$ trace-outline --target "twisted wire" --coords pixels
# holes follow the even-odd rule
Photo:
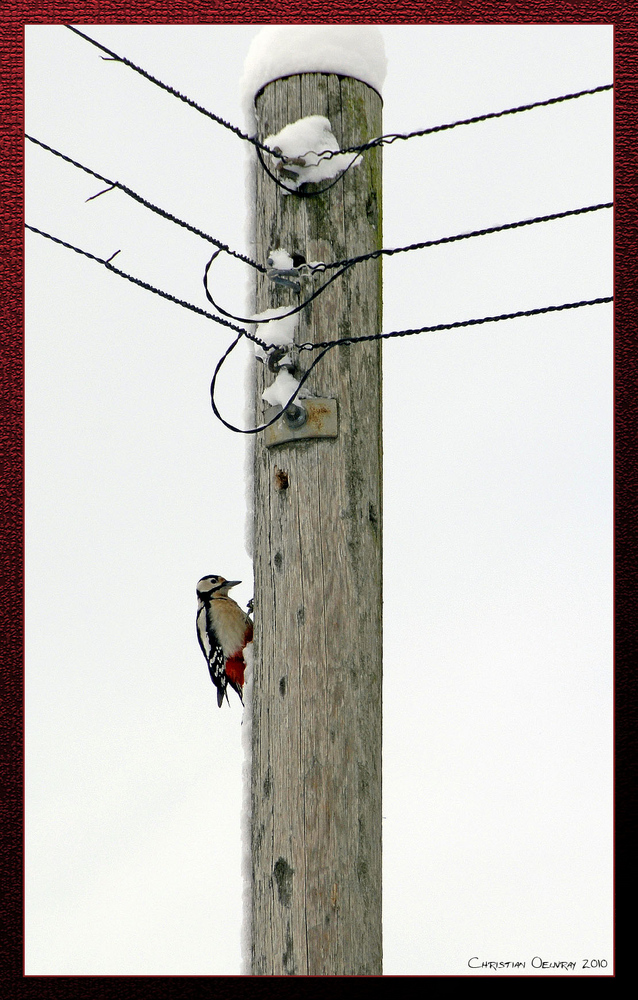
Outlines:
[[[299,350],[319,350],[321,351],[301,378],[297,387],[279,413],[267,422],[252,428],[239,428],[227,421],[221,414],[215,402],[215,391],[217,378],[225,361],[239,341],[239,337],[233,342],[217,364],[210,387],[211,403],[214,414],[228,429],[236,433],[247,434],[259,433],[279,420],[294,401],[314,368],[331,349],[337,346],[348,346],[356,343],[451,330],[562,311],[613,302],[612,296],[517,311],[512,313],[440,324],[413,329],[338,339],[313,344],[309,343],[294,346]]]
[[[318,156],[328,159],[339,153],[362,152],[380,145],[389,145],[398,140],[407,140],[412,138],[425,136],[467,125],[475,124],[531,110],[536,108],[548,106],[614,89],[612,84],[607,84],[573,93],[560,96],[481,115],[459,120],[406,133],[395,133],[384,135],[359,145],[344,148],[337,151],[326,151]]]
[[[338,154],[363,152],[380,145],[389,145],[398,140],[408,140],[412,138],[425,136],[467,125],[475,124],[584,97],[613,89],[613,84],[607,84],[498,111],[459,120],[406,133],[392,133],[380,136],[365,143],[355,145],[341,149],[313,154],[328,160]],[[262,143],[254,136],[249,135],[157,78],[125,57],[119,55],[72,25],[66,24],[67,28],[94,46],[107,54],[109,58],[122,63],[149,81],[235,134],[244,141],[251,143],[255,148],[284,161],[287,157]],[[292,193],[299,194],[295,189],[286,189]]]
[[[305,184],[298,188],[292,188],[283,183],[268,167],[263,157],[261,149],[257,148],[256,150],[259,161],[263,170],[274,182],[279,187],[286,192],[304,198],[315,197],[328,191],[343,179],[352,166],[356,163],[358,157],[354,157],[348,165],[342,172],[337,175],[333,181],[321,188],[314,190],[305,190]],[[324,158],[322,154],[313,153],[313,151],[309,151],[303,156],[314,155],[320,159]]]
[[[345,269],[351,265],[384,256],[390,256],[400,253],[424,249],[475,237],[489,235],[538,223],[542,223],[593,212],[613,207],[613,201],[596,205],[554,213],[547,215],[431,240],[414,243],[406,246],[380,249],[355,257],[316,265],[313,270],[318,272],[336,268]],[[118,189],[143,206],[163,218],[191,232],[262,273],[267,273],[267,268],[248,257],[234,250],[211,235],[184,221],[152,203],[121,182],[112,180],[36,138],[26,133],[25,137],[31,142],[97,179],[109,185],[107,190]],[[224,315],[242,322],[253,322],[255,321],[234,316],[220,307],[211,299],[207,288],[207,295],[212,304]],[[206,274],[216,256],[215,254],[207,266]],[[86,200],[91,200],[106,192],[101,192]],[[306,301],[315,297],[318,292]],[[302,306],[292,311],[298,311]]]
[[[152,83],[193,108],[200,113],[229,130],[242,139],[267,152],[274,156],[285,158],[261,143],[254,137],[249,136],[236,126],[231,124],[172,87],[166,84],[126,58],[118,54],[71,25],[67,24],[67,28],[107,54],[109,58],[122,63]]]
[[[29,141],[110,186],[107,190],[118,189],[129,197],[154,213],[196,235],[234,257],[249,265],[260,272],[265,273],[266,268],[245,255],[233,250],[225,244],[198,228],[182,220],[149,201],[121,182],[112,180],[74,159],[26,133],[25,136]],[[94,194],[90,200],[99,196]]]
[[[141,287],[199,315],[200,315],[241,334],[252,340],[265,350],[270,350],[277,345],[270,345],[229,321],[214,315],[187,301],[179,298],[114,266],[111,262],[118,252],[105,259],[26,223],[25,228],[53,242],[92,260],[104,266],[110,271]]]
[[[279,420],[294,400],[314,368],[328,351],[337,346],[349,346],[353,344],[457,329],[557,312],[613,302],[613,296],[600,297],[593,299],[540,307],[492,316],[439,324],[417,328],[336,339],[322,342],[294,345],[298,351],[320,350],[320,352],[302,377],[295,391],[280,412],[268,422],[257,427],[245,429],[235,427],[223,418],[216,404],[214,396],[217,377],[225,361],[243,336],[252,341],[267,351],[273,350],[277,345],[267,343],[250,332],[185,301],[115,267],[111,262],[120,250],[107,259],[102,258],[26,223],[25,228],[96,262],[101,264],[114,273],[141,287],[230,329],[238,334],[217,364],[211,384],[211,405],[216,416],[229,429],[238,433],[257,433]]]
[[[208,276],[211,266],[221,251],[216,251],[206,265],[203,281],[205,293],[208,300],[220,313],[238,322],[257,324],[270,322],[270,319],[257,319],[250,317],[239,317],[227,311],[213,299],[208,286]],[[283,319],[300,312],[311,302],[319,296],[331,283],[342,275],[358,261],[344,262],[341,270],[337,271],[322,285],[297,306],[284,313],[280,314],[276,319]],[[317,267],[317,271],[323,270]]]
[[[379,249],[356,257],[315,266],[315,271],[321,271],[333,268],[337,268],[362,262],[382,256],[390,256],[400,253],[429,248],[476,237],[489,235],[535,224],[548,222],[607,209],[613,208],[613,202],[609,202],[532,218],[467,232],[451,236],[443,237],[395,248]]]

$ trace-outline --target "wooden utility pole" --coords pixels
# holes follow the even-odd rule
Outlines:
[[[263,433],[256,437],[254,476],[255,657],[253,690],[252,813],[252,974],[381,975],[382,969],[381,889],[382,498],[381,389],[381,341],[332,348],[306,383],[314,395],[338,400],[338,432],[335,438],[297,440],[268,447]],[[270,250],[280,248],[329,263],[381,248],[381,151],[369,150],[328,193],[308,198],[286,195],[256,163],[256,259],[265,262]],[[273,81],[255,98],[259,133],[262,138],[305,116],[327,116],[341,149],[381,135],[381,98],[370,86],[348,77],[310,72]],[[353,267],[300,313],[296,342],[316,342],[381,332],[381,262],[379,258]],[[259,276],[256,298],[257,309],[300,303],[298,295]],[[275,376],[258,363],[256,380],[257,420],[263,419],[262,392]],[[300,352],[300,366],[307,369],[315,352]],[[313,277],[310,287],[315,288],[334,272]]]

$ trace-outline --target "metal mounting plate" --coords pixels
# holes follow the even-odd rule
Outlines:
[[[338,408],[336,399],[316,398],[299,399],[299,404],[307,411],[307,421],[300,427],[295,429],[289,426],[285,416],[269,427],[264,432],[265,447],[271,447],[293,441],[322,438],[334,438],[338,436]],[[281,406],[277,405],[267,408],[265,416],[266,422],[281,412]]]

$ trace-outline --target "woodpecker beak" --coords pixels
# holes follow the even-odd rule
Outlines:
[[[240,584],[243,581],[227,581],[224,585],[226,589],[230,589]]]

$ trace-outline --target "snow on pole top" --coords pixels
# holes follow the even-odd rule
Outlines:
[[[268,83],[276,79],[296,74],[314,72],[333,73],[358,79],[380,92],[386,74],[387,64],[382,34],[378,27],[365,25],[278,25],[264,27],[251,43],[244,65],[244,73],[240,84],[243,107],[249,123],[254,122],[254,96]]]

